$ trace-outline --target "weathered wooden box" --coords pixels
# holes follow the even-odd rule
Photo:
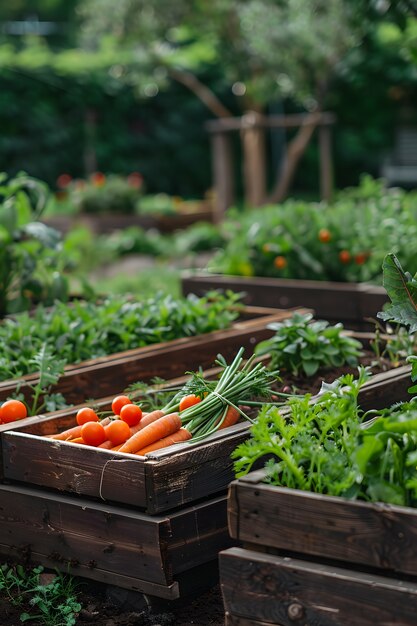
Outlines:
[[[417,509],[377,503],[367,503],[272,486],[263,482],[264,472],[260,469],[230,483],[228,503],[228,519],[230,536],[244,546],[227,550],[220,555],[220,575],[226,613],[226,624],[230,626],[266,625],[287,626],[295,624],[322,626],[369,626],[376,624],[410,626],[417,624]],[[361,404],[365,408],[386,405],[407,398],[406,384],[410,369],[401,367],[401,371],[381,375],[376,384],[362,390]]]
[[[0,553],[2,557],[35,562],[54,569],[162,598],[173,599],[188,593],[192,573],[201,580],[204,575],[208,583],[215,584],[218,572],[209,565],[217,560],[218,552],[231,544],[226,525],[226,496],[211,499],[166,515],[152,517],[129,508],[95,502],[85,498],[67,497],[27,487],[0,485]],[[124,489],[121,482],[118,489]]]
[[[230,329],[216,331],[193,337],[188,337],[118,353],[67,366],[63,375],[53,389],[54,393],[62,393],[68,403],[78,404],[82,399],[93,398],[100,398],[107,395],[120,393],[130,384],[139,380],[149,381],[155,377],[170,379],[199,367],[210,368],[220,352],[227,359],[233,358],[241,346],[250,352],[256,343],[273,335],[273,331],[267,328],[268,324],[290,317],[293,311],[261,307],[248,307],[242,311],[241,319],[233,323]],[[18,379],[8,380],[0,382],[0,402],[5,400],[18,389],[29,399],[31,392],[29,385],[37,382],[39,375],[33,374]]]
[[[197,274],[187,272],[182,275],[182,290],[184,295],[191,293],[202,295],[212,289],[229,289],[246,294],[244,299],[249,304],[255,304],[259,306],[277,307],[282,308],[301,306],[313,308],[318,319],[341,322],[347,327],[359,330],[370,329],[375,325],[366,320],[375,319],[377,314],[388,300],[385,288],[364,283],[343,283],[324,281],[296,280],[256,277],[244,277],[203,273]]]

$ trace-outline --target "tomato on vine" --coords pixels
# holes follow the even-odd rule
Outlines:
[[[318,238],[321,243],[328,243],[331,241],[332,237],[332,236],[329,230],[324,228],[323,228],[321,229],[320,229],[318,234]]]
[[[287,261],[285,257],[280,255],[274,258],[274,266],[278,269],[280,270],[285,268],[287,265]]]
[[[367,258],[367,254],[362,252],[355,255],[354,259],[356,264],[358,265],[362,265],[366,262]]]
[[[352,257],[351,256],[350,252],[347,250],[341,250],[339,253],[339,259],[341,263],[346,264],[350,262]]]

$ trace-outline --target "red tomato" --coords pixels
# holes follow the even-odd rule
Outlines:
[[[332,237],[330,232],[328,229],[322,228],[324,229],[320,229],[318,234],[318,238],[321,243],[328,243],[331,241]]]
[[[201,402],[201,398],[193,394],[189,394],[191,395],[184,396],[180,401],[179,406],[179,410],[180,412],[192,406]]]
[[[132,403],[127,405],[123,406],[120,412],[120,419],[124,422],[129,426],[133,426],[137,425],[140,421],[142,417],[142,412],[141,408],[137,405]]]
[[[120,419],[116,419],[104,428],[106,436],[115,446],[125,442],[131,435],[130,428],[128,424]]]
[[[361,265],[365,263],[367,258],[367,257],[366,253],[357,253],[354,258],[357,265]]]
[[[106,440],[106,435],[104,427],[98,422],[91,421],[84,424],[81,429],[81,436],[85,443],[92,446],[98,446]]]
[[[274,266],[278,269],[284,269],[287,265],[287,261],[285,257],[283,256],[276,256],[274,260]]]
[[[88,422],[95,422],[99,421],[99,417],[93,409],[86,407],[80,408],[76,415],[76,420],[78,425],[82,425]]]
[[[351,255],[349,251],[347,250],[343,250],[339,252],[339,259],[341,263],[346,264],[350,262],[351,260]]]
[[[115,415],[120,415],[120,414],[122,407],[128,404],[132,404],[132,401],[125,395],[122,395],[115,397],[112,402],[112,410]]]
[[[19,400],[15,400],[11,399],[4,402],[0,409],[0,419],[3,423],[7,423],[22,419],[27,417],[27,408],[25,404]]]

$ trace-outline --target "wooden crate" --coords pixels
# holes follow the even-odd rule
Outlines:
[[[267,324],[289,318],[293,311],[261,307],[246,307],[242,314],[242,319],[233,323],[230,329],[216,331],[193,337],[188,337],[117,353],[67,366],[63,375],[53,389],[53,393],[62,393],[68,403],[78,404],[82,399],[99,398],[115,393],[120,393],[130,384],[139,380],[148,381],[157,376],[168,380],[199,367],[210,368],[220,352],[227,359],[232,359],[242,346],[250,353],[256,343],[272,336],[274,331],[267,328]],[[29,385],[37,382],[38,376],[35,374],[16,379],[0,382],[0,402],[6,400],[18,388],[28,399],[31,394]]]
[[[0,555],[22,561],[29,560],[54,569],[166,599],[175,599],[187,591],[182,586],[185,575],[197,569],[204,570],[213,585],[216,581],[216,571],[208,567],[217,557],[218,552],[231,544],[226,525],[226,496],[215,498],[162,516],[151,517],[131,509],[95,502],[84,498],[66,497],[31,488],[1,485],[0,490],[0,518],[2,531],[0,535]]]
[[[286,626],[295,623],[323,626],[370,626],[376,624],[411,626],[416,624],[417,606],[417,509],[378,503],[367,503],[268,485],[263,482],[264,470],[258,470],[230,483],[228,504],[228,520],[231,537],[242,543],[243,548],[227,550],[220,555],[220,574],[226,612],[226,624],[244,626],[248,624]],[[361,390],[360,401],[363,408],[388,406],[395,401],[407,399],[407,388],[410,384],[409,367],[380,375],[376,383]]]
[[[256,277],[245,277],[210,274],[194,274],[187,272],[182,275],[182,291],[184,295],[191,293],[202,295],[212,289],[230,289],[237,292],[245,292],[245,302],[262,306],[283,308],[301,306],[313,308],[318,319],[341,322],[347,327],[359,330],[372,329],[375,324],[366,320],[375,319],[377,314],[388,300],[385,288],[364,283],[343,283],[324,281],[296,280]]]
[[[234,476],[230,453],[248,436],[249,422],[241,422],[225,431],[220,431],[197,443],[186,442],[142,457],[117,453],[49,439],[41,436],[57,433],[74,425],[74,416],[78,407],[72,407],[38,418],[28,418],[17,423],[0,426],[1,444],[1,462],[0,475],[7,481],[14,481],[56,490],[134,506],[150,514],[157,514],[224,491]],[[365,409],[380,408],[390,402],[406,398],[410,378],[410,367],[406,366],[374,377],[360,390],[361,406]],[[102,410],[110,409],[111,396],[97,402]],[[172,385],[183,384],[187,377],[172,380]],[[215,375],[219,370],[213,369],[206,372],[207,377]]]

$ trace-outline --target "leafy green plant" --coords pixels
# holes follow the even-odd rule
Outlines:
[[[394,326],[387,324],[384,328],[377,324],[375,329],[374,338],[370,341],[370,345],[378,360],[382,359],[386,359],[395,366],[405,363],[408,357],[414,354],[417,348],[416,343],[416,338],[412,335],[403,327],[399,325]]]
[[[74,363],[122,351],[189,336],[194,336],[229,327],[238,316],[241,309],[239,302],[240,296],[231,292],[224,294],[212,292],[203,297],[190,295],[185,298],[176,298],[159,294],[142,301],[134,301],[127,296],[108,298],[99,303],[75,301],[70,305],[59,302],[49,309],[38,307],[31,315],[23,313],[4,320],[0,327],[0,379],[14,378],[37,371],[37,364],[33,359],[45,345],[50,352],[51,358],[59,358],[64,363]]]
[[[417,254],[414,244],[417,234],[417,222],[415,214],[415,192],[407,192],[397,189],[386,189],[380,181],[371,186],[373,194],[368,193],[368,178],[364,178],[355,195],[351,189],[340,193],[336,200],[330,204],[290,200],[278,206],[271,206],[246,212],[230,211],[221,231],[227,242],[208,265],[210,271],[236,275],[357,282],[380,280],[380,269],[387,250],[401,254],[405,262],[417,265]]]
[[[75,626],[76,618],[82,607],[77,600],[76,586],[73,577],[57,574],[53,580],[47,584],[42,584],[41,576],[44,570],[41,566],[28,570],[21,565],[11,565],[3,564],[0,568],[0,592],[6,595],[11,603],[16,606],[30,606],[32,610],[22,612],[20,619],[22,623],[33,621],[49,626]]]
[[[20,174],[7,182],[7,174],[0,174],[0,317],[8,313],[27,309],[39,302],[50,304],[56,299],[66,300],[68,296],[68,283],[63,273],[65,260],[61,257],[61,238],[58,232],[39,221],[47,202],[48,192],[44,184],[24,174]]]
[[[141,195],[142,183],[142,177],[138,172],[125,177],[114,175],[106,176],[99,172],[92,174],[89,180],[77,180],[70,183],[66,188],[69,194],[69,201],[72,202],[80,213],[95,214],[105,213],[122,214],[135,214],[138,201]]]
[[[361,344],[358,340],[343,334],[343,324],[338,324],[331,326],[327,321],[319,320],[313,320],[313,314],[295,313],[290,319],[270,324],[268,328],[275,331],[275,335],[269,339],[259,343],[255,348],[255,354],[260,355],[269,354],[271,358],[271,369],[284,369],[296,375],[303,373],[307,376],[313,376],[320,368],[328,368],[341,366],[345,364],[356,366],[361,355]]]
[[[369,501],[382,501],[398,505],[417,506],[417,403],[412,401],[378,412],[372,411],[373,418],[366,422],[367,415],[363,415],[358,402],[358,392],[368,376],[362,368],[357,379],[350,375],[344,376],[330,385],[326,385],[318,399],[313,403],[310,396],[290,398],[284,412],[276,407],[264,407],[251,428],[251,437],[233,452],[237,477],[243,476],[259,464],[264,465],[266,474],[265,481],[271,484],[319,493]]]

